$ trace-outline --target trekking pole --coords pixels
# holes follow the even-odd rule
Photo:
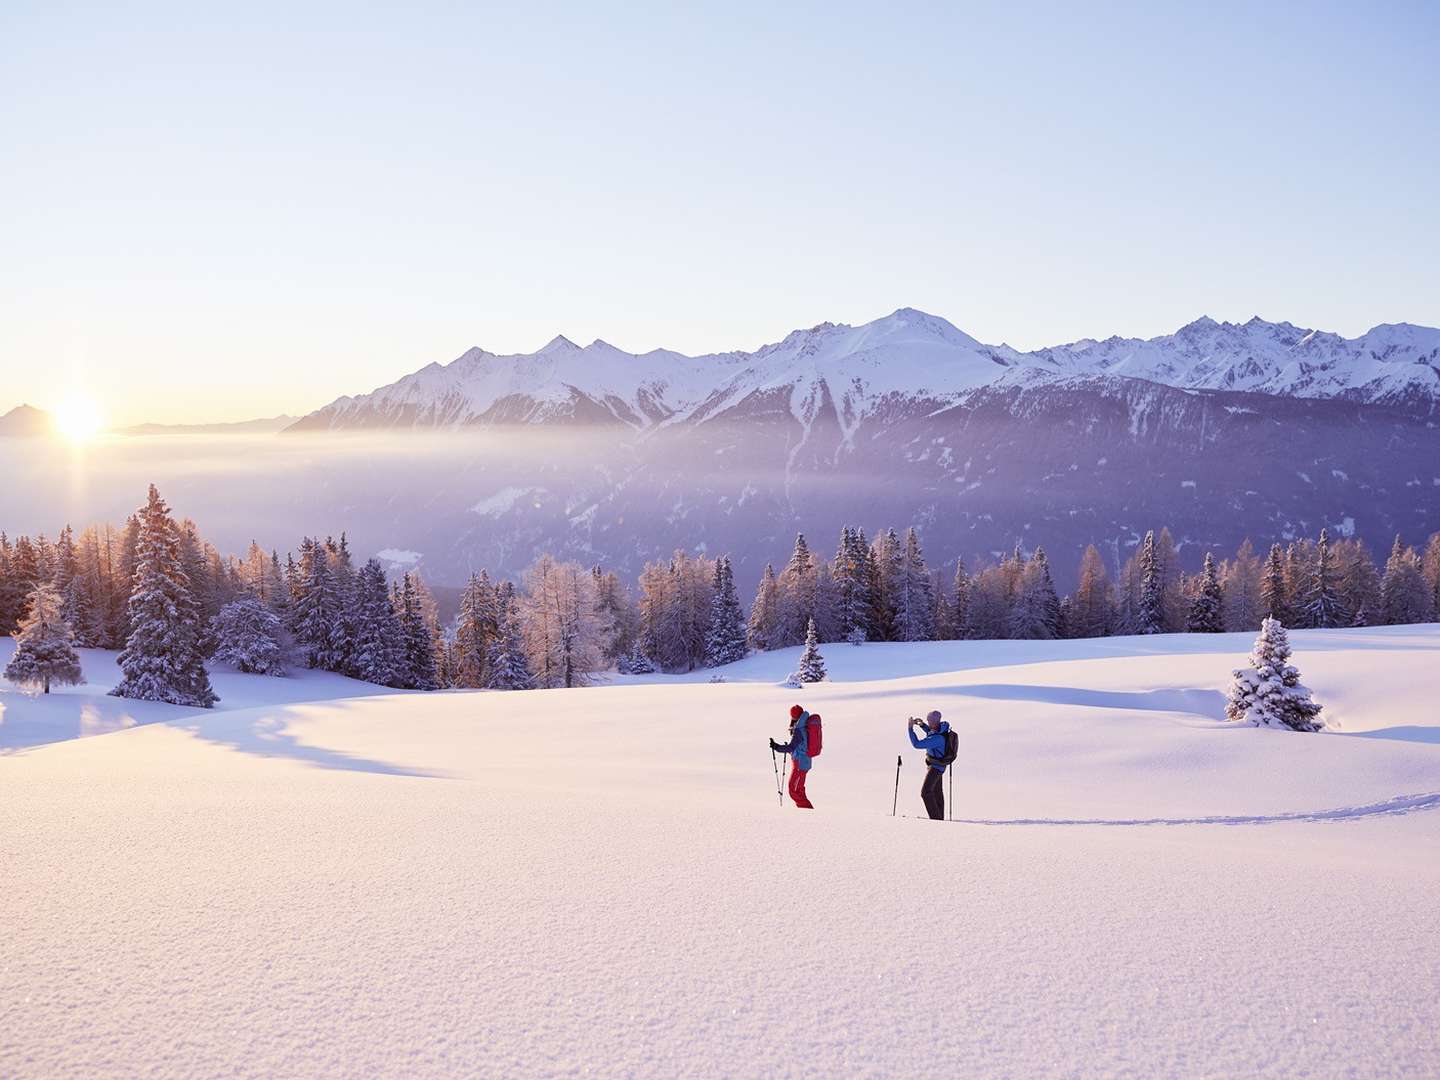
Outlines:
[[[901,756],[897,754],[897,766],[894,798],[892,802],[892,817],[896,816],[896,810],[898,807],[898,785],[902,760]]]
[[[947,809],[947,820],[953,820],[953,803],[954,797],[953,793],[954,771],[954,764],[949,765],[950,775],[950,800]]]
[[[772,768],[774,769],[777,788],[777,796],[783,808],[783,796],[777,759],[776,754],[772,746]]]

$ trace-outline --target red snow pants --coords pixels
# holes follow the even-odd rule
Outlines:
[[[805,787],[807,770],[801,770],[792,758],[792,769],[788,784],[789,793],[796,807],[810,809],[814,807],[807,797]]]

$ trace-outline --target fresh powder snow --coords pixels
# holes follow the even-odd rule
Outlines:
[[[1440,1021],[1440,746],[1431,675],[1440,626],[1294,632],[1295,657],[1324,711],[1328,731],[1303,735],[1224,722],[1224,691],[1253,634],[831,646],[825,683],[780,688],[800,650],[779,650],[692,675],[610,676],[610,684],[582,690],[405,694],[308,671],[284,679],[213,670],[214,711],[108,698],[114,654],[79,650],[88,683],[38,697],[0,690],[0,1074],[8,1077],[180,1075],[942,1075],[995,1077],[1436,1075]],[[949,823],[921,819],[922,756],[910,750],[903,723],[938,708],[961,735]],[[783,735],[794,702],[824,715],[826,743],[807,784],[814,812],[780,805],[766,739]],[[899,816],[890,816],[899,754]]]

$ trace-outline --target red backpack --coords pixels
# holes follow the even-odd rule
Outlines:
[[[810,714],[807,729],[807,752],[812,758],[820,755],[823,743],[821,718],[819,714]]]

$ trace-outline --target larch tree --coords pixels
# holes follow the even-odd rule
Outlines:
[[[772,565],[766,564],[747,622],[747,641],[751,651],[767,651],[779,647],[778,636],[778,611],[779,597],[778,582]]]

